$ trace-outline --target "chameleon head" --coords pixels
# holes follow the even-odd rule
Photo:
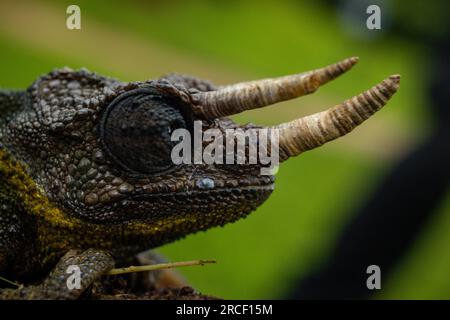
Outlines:
[[[258,108],[311,93],[324,84],[348,70],[357,62],[357,58],[350,58],[324,68],[279,78],[260,80],[216,88],[205,82],[175,75],[153,81],[124,83],[82,70],[59,69],[39,78],[21,97],[25,102],[8,117],[0,132],[1,142],[14,153],[49,199],[65,209],[73,217],[97,224],[126,224],[137,220],[154,229],[163,228],[170,229],[170,240],[195,232],[231,222],[245,216],[265,201],[273,190],[274,176],[260,174],[263,164],[173,163],[172,151],[177,142],[172,140],[172,133],[179,128],[194,133],[194,121],[201,120],[203,133],[212,128],[220,130],[259,128],[251,125],[241,126],[225,117],[251,109]],[[348,133],[382,107],[398,89],[399,76],[391,76],[367,91],[325,111],[270,128],[278,132],[280,161],[284,161]]]

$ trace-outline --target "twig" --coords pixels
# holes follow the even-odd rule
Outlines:
[[[1,276],[0,275],[0,280],[1,280],[17,287],[20,287],[21,285],[13,281],[7,279]]]
[[[214,260],[196,260],[192,261],[188,261],[168,263],[164,263],[151,265],[137,266],[131,266],[123,268],[119,268],[113,269],[106,273],[106,275],[117,275],[121,274],[137,272],[152,271],[164,269],[168,269],[187,266],[195,266],[199,265],[202,266],[206,264],[211,264],[217,262]]]

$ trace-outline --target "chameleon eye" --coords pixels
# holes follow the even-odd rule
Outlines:
[[[169,97],[160,95],[152,89],[137,89],[123,94],[115,99],[108,107],[103,117],[100,130],[103,146],[112,159],[124,169],[136,174],[156,174],[170,169],[173,165],[171,158],[171,151],[175,143],[171,141],[171,133],[178,128],[186,128],[186,121],[179,107],[179,102]]]

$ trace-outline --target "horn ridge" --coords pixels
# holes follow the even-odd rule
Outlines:
[[[215,91],[199,92],[192,94],[191,98],[194,105],[194,112],[201,117],[208,119],[218,118],[235,114],[252,109],[259,108],[283,101],[288,100],[309,94],[314,92],[321,86],[334,79],[354,66],[358,62],[358,57],[352,57],[326,67],[298,74],[240,83],[223,87]]]
[[[279,137],[281,161],[283,161],[290,157],[298,155],[303,152],[320,146],[327,142],[342,136],[350,132],[364,121],[381,109],[395,93],[398,89],[400,81],[400,75],[393,75],[383,81],[370,89],[327,110],[286,123],[273,127],[279,130]]]

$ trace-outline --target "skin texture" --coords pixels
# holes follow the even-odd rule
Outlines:
[[[309,93],[352,67],[358,59],[350,58],[340,63],[299,75],[253,82],[218,89],[208,82],[187,76],[171,75],[153,81],[125,83],[83,70],[59,69],[40,77],[26,91],[0,92],[0,275],[27,285],[18,289],[0,289],[0,299],[76,299],[100,276],[111,268],[129,264],[137,254],[194,233],[230,223],[246,216],[268,198],[274,187],[274,177],[260,174],[262,165],[174,164],[169,156],[175,143],[170,140],[173,130],[181,128],[192,130],[194,120],[203,120],[203,130],[211,129],[256,128],[252,124],[241,126],[222,116]],[[399,76],[392,76],[363,94],[321,113],[280,125],[280,156],[282,161],[347,133],[382,107],[398,88]],[[66,268],[76,263],[82,271],[82,288],[68,291]],[[181,282],[173,279],[164,274],[166,283]],[[158,261],[151,255],[143,261]]]
[[[138,116],[123,122],[123,114],[111,116],[102,130],[108,107],[114,99],[127,92],[141,88],[149,89],[158,101],[167,101],[165,109],[151,101],[148,107],[157,115],[164,111],[175,120],[183,119],[182,113],[169,105],[177,105],[187,119],[196,119],[178,95],[185,94],[186,88],[201,90],[214,88],[209,83],[192,78],[173,75],[165,79],[140,83],[123,83],[88,72],[62,69],[41,77],[21,95],[20,103],[3,101],[0,128],[0,232],[0,273],[6,278],[27,283],[41,280],[68,250],[84,251],[91,248],[107,251],[118,263],[142,251],[181,238],[185,235],[228,223],[243,217],[260,205],[270,194],[273,188],[273,177],[259,175],[259,166],[179,165],[175,167],[165,158],[152,162],[152,154],[157,158],[164,146],[153,148],[145,142],[159,140],[162,144],[161,132],[171,126],[170,117],[145,116],[145,110],[137,110]],[[226,129],[235,126],[230,120],[225,119],[218,121],[208,121],[207,126]],[[128,146],[126,150],[114,149],[114,143],[121,143],[121,134],[126,137],[122,147]],[[45,298],[53,295],[35,293],[24,297]],[[139,128],[116,128],[120,122],[132,127],[138,121]],[[163,128],[158,131],[142,129],[143,124],[147,127]],[[203,183],[206,178],[214,182],[213,186]],[[97,259],[106,266],[112,266],[103,259]],[[116,161],[115,156],[122,157],[122,162]],[[108,140],[111,149],[101,140]],[[131,146],[132,139],[141,139]],[[9,291],[4,297],[13,297]],[[150,164],[141,171],[145,163]]]

